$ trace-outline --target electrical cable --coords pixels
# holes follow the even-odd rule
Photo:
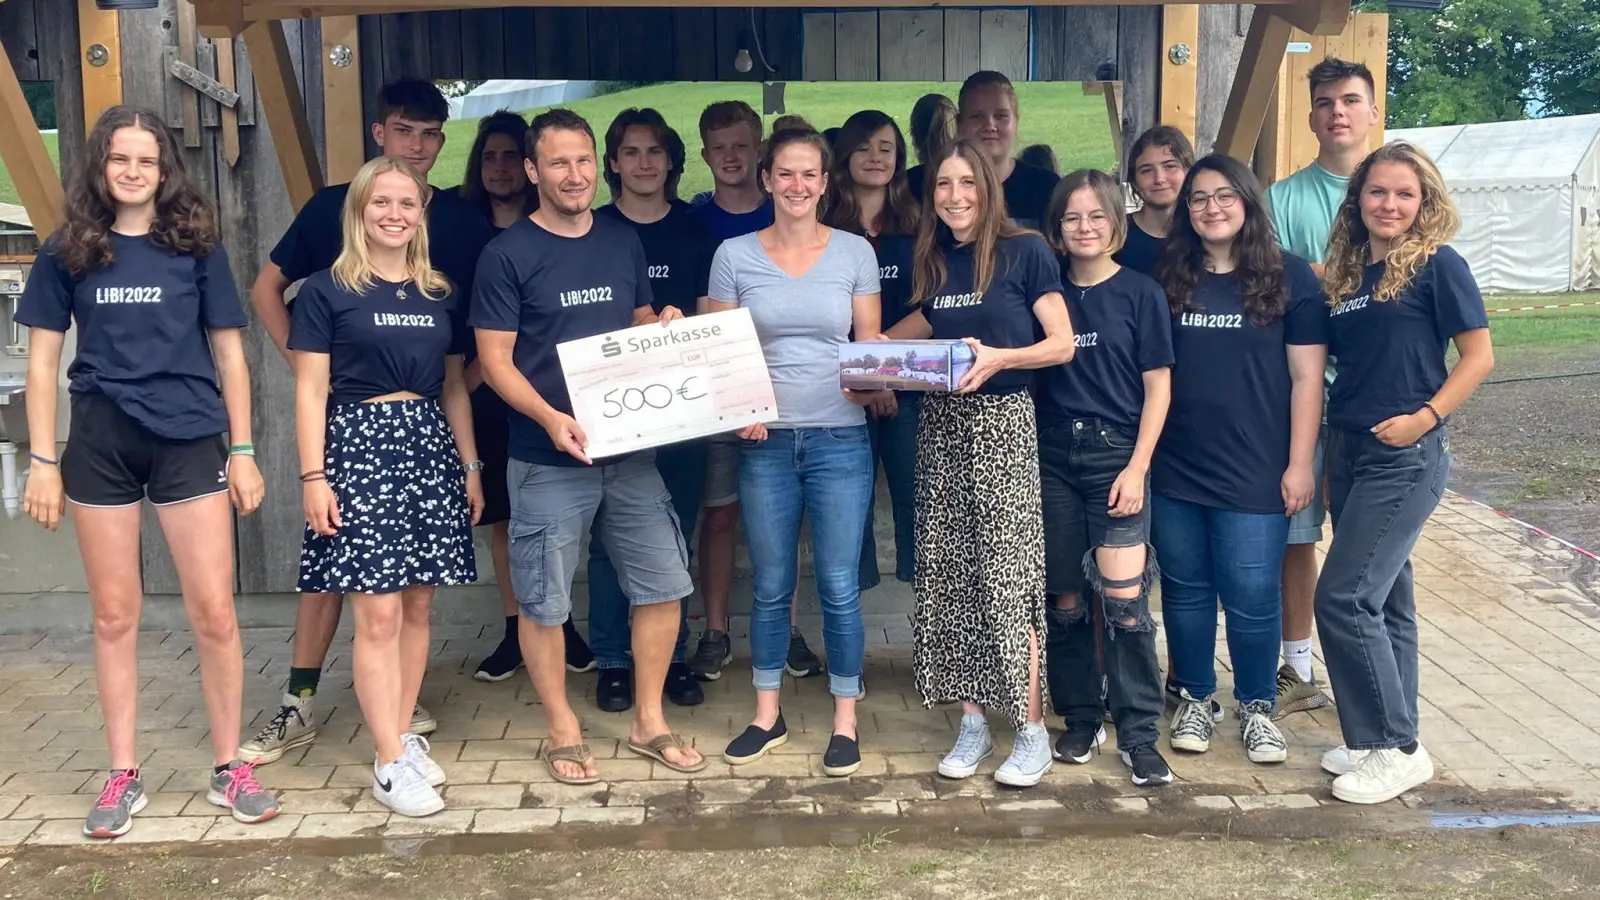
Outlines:
[[[765,56],[756,22],[756,11],[754,7],[749,7],[749,13],[750,31],[758,57],[768,73],[775,73],[776,69],[772,67]]]
[[[1544,381],[1596,376],[1600,374],[1600,370],[1591,372],[1585,372],[1549,375],[1542,375],[1515,377],[1492,380],[1481,381],[1482,386],[1511,383]]]

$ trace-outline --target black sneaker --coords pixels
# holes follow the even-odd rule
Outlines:
[[[687,663],[677,662],[670,664],[664,687],[664,692],[669,701],[678,706],[696,706],[704,702],[705,696],[703,691]]]
[[[813,677],[823,673],[823,663],[809,648],[799,630],[792,628],[787,656],[786,669],[789,674],[797,678]]]
[[[823,758],[823,772],[828,777],[843,777],[851,775],[859,769],[861,762],[858,739],[837,734],[833,734]]]
[[[499,682],[509,679],[524,665],[517,634],[513,633],[505,636],[495,650],[480,665],[474,674],[474,679],[486,682]]]
[[[1177,708],[1183,701],[1179,688],[1170,680],[1165,683],[1165,698],[1167,706]],[[1224,712],[1220,702],[1213,697],[1210,703],[1213,722],[1221,723],[1224,718]]]
[[[732,662],[731,641],[726,631],[708,630],[701,635],[696,652],[688,664],[697,678],[703,681],[716,681],[721,677],[722,669]]]
[[[1103,726],[1097,726],[1092,733],[1084,730],[1075,730],[1070,728],[1059,737],[1054,746],[1053,753],[1055,759],[1074,764],[1085,764],[1091,761],[1093,752],[1106,742],[1106,733]]]
[[[631,673],[630,669],[601,669],[598,677],[595,696],[597,705],[600,710],[608,712],[622,712],[631,708],[633,704]]]
[[[562,625],[565,641],[565,658],[567,670],[573,673],[583,673],[594,671],[597,667],[596,659],[589,646],[584,639],[577,631],[570,618]]]
[[[752,724],[729,744],[724,753],[724,760],[731,765],[737,766],[752,763],[760,759],[773,749],[787,743],[787,729],[781,711],[772,729],[760,729]]]
[[[1128,751],[1121,751],[1122,762],[1130,769],[1132,783],[1137,786],[1157,786],[1167,784],[1174,780],[1169,766],[1153,744],[1145,744]]]

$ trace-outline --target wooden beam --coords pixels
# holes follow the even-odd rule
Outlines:
[[[1249,165],[1272,97],[1292,29],[1291,24],[1270,10],[1258,6],[1253,14],[1223,117],[1214,152],[1230,156]]]
[[[198,33],[195,8],[191,0],[177,0],[178,36],[177,50],[180,61],[191,67],[197,67],[197,41]],[[200,148],[202,141],[198,91],[184,84],[179,89],[182,114],[180,125],[185,146],[192,148]],[[164,78],[169,76],[162,72]]]
[[[1122,168],[1126,164],[1124,144],[1125,140],[1123,124],[1124,114],[1124,98],[1123,85],[1119,82],[1106,82],[1103,89],[1114,158],[1112,173],[1120,180],[1131,178],[1131,174],[1122,172]]]
[[[1294,5],[1276,9],[1276,13],[1296,28],[1311,35],[1337,35],[1342,33],[1350,20],[1352,0],[1298,0]]]
[[[296,209],[301,208],[324,183],[302,96],[295,78],[292,60],[281,22],[258,22],[245,29],[243,36],[260,101],[260,109],[267,121],[291,205]]]
[[[106,110],[121,104],[123,100],[120,26],[118,12],[99,10],[93,0],[78,0],[79,45],[85,57],[82,69],[82,80],[86,129],[90,130]],[[161,65],[157,59],[152,65]],[[95,64],[103,58],[103,63]]]
[[[365,122],[363,114],[362,68],[358,16],[326,18],[322,20],[322,76],[328,183],[350,182],[365,161]],[[336,66],[329,60],[334,47],[347,47],[350,53],[348,65]]]
[[[1197,139],[1200,7],[1192,5],[1167,5],[1163,10],[1162,33],[1162,54],[1159,93],[1160,100],[1159,123],[1179,128],[1193,145]],[[1180,46],[1188,48],[1187,58],[1179,62],[1174,59],[1174,50]]]
[[[64,198],[61,180],[50,158],[43,138],[35,122],[9,57],[0,46],[0,155],[37,234],[42,237],[50,235],[61,226],[64,216]]]

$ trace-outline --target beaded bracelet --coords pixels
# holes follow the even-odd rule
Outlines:
[[[1432,414],[1436,421],[1436,427],[1443,424],[1443,417],[1433,405],[1428,401],[1424,401],[1422,405],[1426,409]]]

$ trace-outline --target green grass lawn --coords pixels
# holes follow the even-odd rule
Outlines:
[[[1585,343],[1593,344],[1600,343],[1600,306],[1587,306],[1569,309],[1498,313],[1490,314],[1491,335],[1496,350],[1536,346],[1545,347]],[[1490,310],[1524,305],[1582,303],[1600,303],[1600,292],[1544,295],[1490,295],[1485,297],[1485,304]]]
[[[12,181],[9,174],[6,170],[3,161],[0,161],[0,203],[20,204],[20,198]],[[59,168],[58,134],[43,134],[43,138],[52,161]]]
[[[1109,168],[1113,163],[1110,135],[1103,97],[1085,97],[1077,83],[1018,83],[1020,111],[1019,147],[1042,142],[1054,147],[1064,171],[1085,167]],[[761,109],[761,85],[748,83],[668,83],[611,94],[568,104],[588,120],[603,143],[605,128],[620,111],[632,107],[655,107],[678,132],[686,144],[688,163],[679,193],[686,198],[712,187],[711,175],[700,159],[699,115],[706,106],[718,100],[741,99]],[[922,94],[939,91],[954,97],[959,84],[889,82],[881,83],[789,83],[786,92],[786,112],[802,115],[818,130],[841,125],[851,114],[863,109],[879,109],[893,116],[905,131],[908,127],[911,108]],[[429,180],[438,187],[459,184],[476,131],[476,119],[447,123],[448,142]],[[599,202],[608,200],[603,186]],[[521,111],[531,115],[542,110]]]

